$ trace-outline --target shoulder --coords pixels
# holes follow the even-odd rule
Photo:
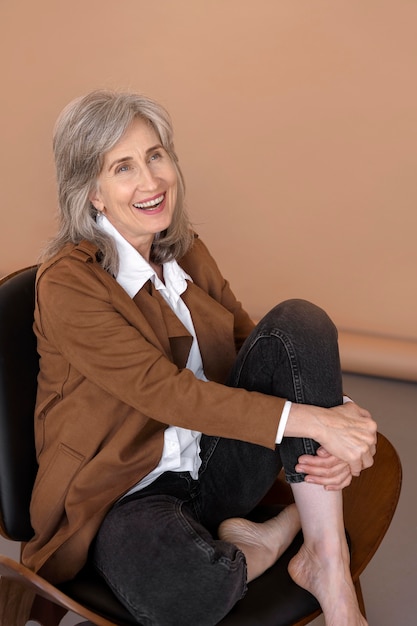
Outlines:
[[[40,265],[38,273],[40,275],[56,265],[61,261],[78,261],[88,263],[98,262],[99,254],[99,250],[96,245],[86,240],[84,240],[77,244],[69,243],[63,246],[60,251]]]
[[[108,291],[113,285],[117,285],[116,281],[108,272],[104,270],[99,262],[100,251],[96,245],[84,240],[78,244],[67,244],[54,256],[39,266],[36,281],[37,292],[49,293],[51,289],[62,294],[67,293],[69,297],[72,291],[91,293],[104,290]]]
[[[57,254],[39,267],[36,280],[35,319],[38,331],[45,336],[65,327],[70,328],[76,325],[99,324],[106,316],[121,313],[127,317],[132,314],[132,308],[136,313],[137,307],[132,307],[132,300],[111,274],[104,270],[98,259],[98,248],[87,241],[76,245],[67,245]]]

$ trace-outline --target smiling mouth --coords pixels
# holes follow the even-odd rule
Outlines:
[[[161,194],[161,195],[151,200],[145,202],[139,203],[134,203],[133,206],[138,209],[142,210],[151,211],[157,209],[161,205],[164,200],[165,196],[165,194]]]

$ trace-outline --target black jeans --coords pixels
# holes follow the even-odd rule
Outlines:
[[[202,463],[198,480],[193,480],[188,473],[167,472],[146,488],[118,502],[108,513],[97,535],[92,552],[94,564],[121,601],[143,626],[213,626],[221,620],[246,591],[246,565],[244,556],[234,545],[218,540],[216,536],[217,527],[225,518],[248,515],[269,489],[283,465],[289,482],[303,481],[303,475],[296,473],[294,468],[301,453],[314,454],[319,444],[309,439],[285,438],[275,451],[254,444],[203,435],[201,442]],[[230,386],[240,387],[286,398],[295,402],[331,407],[342,403],[342,382],[335,326],[321,309],[305,301],[291,300],[279,305],[264,317],[246,341],[239,353],[229,381]]]

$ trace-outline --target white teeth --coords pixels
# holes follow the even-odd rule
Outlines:
[[[134,204],[135,208],[143,209],[152,208],[159,204],[163,201],[164,197],[163,193],[162,195],[157,198],[153,200],[141,203],[136,203]]]

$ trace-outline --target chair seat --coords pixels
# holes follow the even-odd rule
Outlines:
[[[58,589],[84,606],[121,626],[137,626],[137,623],[133,617],[119,601],[106,584],[104,580],[99,576],[92,566],[86,565],[73,580],[57,585]]]

